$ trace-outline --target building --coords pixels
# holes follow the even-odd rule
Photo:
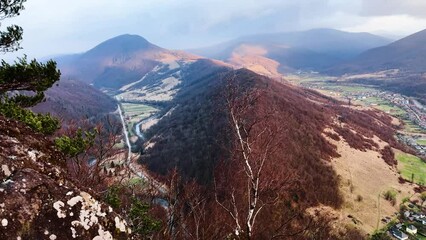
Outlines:
[[[399,230],[396,229],[392,231],[392,235],[396,238],[400,240],[408,240],[408,235]]]
[[[426,218],[419,218],[417,219],[416,220],[416,221],[422,223],[420,224],[426,225]]]
[[[406,218],[410,217],[410,212],[409,211],[405,211],[404,214],[405,219]]]
[[[417,228],[415,226],[411,225],[410,225],[406,228],[406,232],[412,235],[418,234],[417,233]]]

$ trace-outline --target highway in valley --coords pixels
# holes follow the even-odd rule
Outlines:
[[[122,123],[124,139],[127,146],[128,151],[127,152],[126,164],[131,171],[137,176],[147,182],[151,184],[159,193],[163,195],[167,194],[168,191],[166,187],[162,184],[154,179],[150,177],[145,173],[137,169],[133,164],[131,160],[132,154],[131,149],[131,145],[129,137],[129,134],[126,125],[124,117],[120,104],[118,104],[118,109],[120,117]]]

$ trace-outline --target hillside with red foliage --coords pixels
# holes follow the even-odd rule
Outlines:
[[[208,75],[203,85],[199,85],[192,95],[177,96],[174,101],[177,107],[170,116],[164,118],[152,129],[151,142],[155,143],[153,147],[147,149],[141,159],[141,163],[146,164],[151,171],[164,174],[176,167],[184,178],[189,179],[195,178],[209,189],[217,185],[217,192],[225,194],[234,191],[237,199],[243,199],[247,197],[244,192],[238,193],[238,189],[244,189],[245,179],[238,177],[238,166],[230,160],[234,154],[239,152],[231,126],[227,121],[229,117],[226,107],[225,97],[227,88],[224,82],[232,76],[232,81],[246,94],[254,91],[258,97],[244,116],[247,122],[262,121],[261,127],[267,127],[274,132],[274,149],[269,156],[262,173],[264,177],[260,184],[264,190],[263,197],[270,199],[279,196],[274,202],[273,206],[265,207],[258,217],[259,224],[256,229],[256,239],[262,239],[267,236],[272,236],[284,229],[297,231],[310,221],[305,215],[298,215],[291,219],[286,219],[294,212],[304,212],[310,207],[327,206],[338,210],[344,202],[339,189],[339,178],[328,160],[338,157],[337,148],[325,138],[325,129],[332,129],[337,133],[332,138],[345,140],[352,148],[361,150],[372,149],[380,151],[379,146],[371,139],[375,136],[395,147],[400,147],[393,137],[396,126],[391,125],[391,119],[377,112],[356,110],[340,102],[313,91],[279,83],[245,69],[235,71],[229,70],[225,75],[222,68],[221,73]],[[387,160],[391,164],[389,151],[384,151]],[[290,226],[281,226],[286,221],[291,222]],[[222,221],[232,223],[231,217]],[[260,128],[253,131],[261,132]],[[192,144],[187,144],[189,138]]]
[[[41,113],[48,113],[65,121],[86,119],[89,118],[100,118],[116,110],[117,108],[117,102],[112,98],[91,86],[82,82],[73,80],[61,80],[59,83],[46,91],[46,99],[31,109],[34,111]]]

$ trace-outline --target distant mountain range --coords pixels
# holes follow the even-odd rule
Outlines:
[[[278,33],[268,34],[264,34],[241,37],[231,41],[205,48],[188,50],[193,53],[206,57],[222,60],[238,66],[245,67],[264,74],[275,75],[279,72],[283,73],[289,70],[305,69],[314,70],[321,70],[339,63],[343,61],[354,57],[366,50],[388,44],[392,41],[382,37],[367,33],[352,33],[340,31],[332,29],[315,29],[307,31]]]
[[[426,29],[384,46],[379,47],[368,50],[355,57],[355,58],[331,68],[328,72],[339,75],[350,73],[358,73],[373,72],[392,69],[399,69],[405,72],[414,73],[421,73],[426,72]]]
[[[307,31],[252,35],[238,38],[234,40],[206,48],[189,50],[192,54],[181,51],[168,50],[155,45],[140,36],[127,34],[110,39],[81,54],[65,55],[56,58],[64,80],[68,79],[77,80],[83,83],[93,85],[94,88],[86,88],[96,92],[87,95],[99,96],[100,92],[95,89],[103,89],[111,92],[122,99],[153,102],[170,101],[182,87],[189,75],[186,71],[195,71],[191,64],[204,58],[217,59],[211,61],[221,66],[237,68],[246,68],[262,75],[279,78],[291,71],[317,71],[328,74],[337,75],[372,72],[395,68],[404,71],[420,73],[426,71],[426,44],[426,30],[417,33],[392,43],[389,39],[367,33],[352,33],[329,29],[314,29]],[[76,95],[64,94],[65,88],[60,88],[66,83],[62,81],[60,87],[49,90],[52,96],[64,95],[72,98],[64,101],[69,102],[79,101],[73,99]],[[401,81],[394,83],[390,88],[397,89],[401,85]],[[61,103],[49,102],[58,110]],[[97,112],[100,108],[95,108],[87,112]],[[417,82],[425,79],[421,77],[416,77]],[[58,98],[50,97],[50,101]],[[110,106],[104,109],[111,110]],[[400,89],[412,89],[408,87]]]

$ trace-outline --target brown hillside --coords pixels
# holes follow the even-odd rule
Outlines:
[[[62,119],[66,121],[85,119],[90,117],[98,118],[106,115],[111,112],[115,111],[117,107],[116,101],[112,98],[91,86],[82,82],[73,80],[61,80],[58,84],[49,89],[45,92],[46,100],[31,108],[33,111],[41,113],[49,113],[54,116]]]
[[[283,208],[283,213],[277,214],[277,208],[266,208],[259,216],[260,225],[257,237],[261,239],[272,234],[288,215],[284,214],[285,205],[290,203],[303,211],[309,208],[323,206],[339,209],[344,205],[344,199],[340,190],[340,180],[330,161],[340,156],[335,145],[324,136],[325,129],[334,129],[337,134],[332,135],[333,139],[346,141],[352,149],[359,151],[381,151],[380,147],[372,139],[377,137],[395,147],[401,147],[393,138],[394,130],[391,119],[377,112],[355,110],[337,101],[310,90],[302,89],[276,82],[247,70],[230,71],[224,78],[232,75],[240,88],[258,92],[259,97],[252,109],[246,116],[247,122],[256,119],[265,119],[264,126],[273,126],[278,129],[275,143],[278,147],[265,166],[265,175],[276,180],[272,183],[279,186],[290,173],[293,180],[291,186],[281,193],[282,197],[278,205]],[[226,91],[222,79],[223,73],[209,78],[208,84],[201,86],[189,96],[177,96],[174,101],[178,106],[169,117],[162,119],[153,129],[154,134],[150,142],[153,146],[147,150],[141,160],[154,172],[164,173],[176,166],[186,178],[196,177],[202,182],[211,184],[211,173],[220,160],[225,160],[221,170],[228,185],[241,184],[240,180],[234,178],[235,174],[233,165],[227,166],[227,160],[230,156],[228,150],[234,152],[238,149],[232,149],[233,136],[229,134],[225,135],[217,134],[221,131],[230,132],[230,127],[226,125],[226,115],[223,98]],[[298,219],[293,224],[302,225],[308,220]],[[195,143],[201,147],[194,148]],[[272,215],[274,220],[270,222]]]

